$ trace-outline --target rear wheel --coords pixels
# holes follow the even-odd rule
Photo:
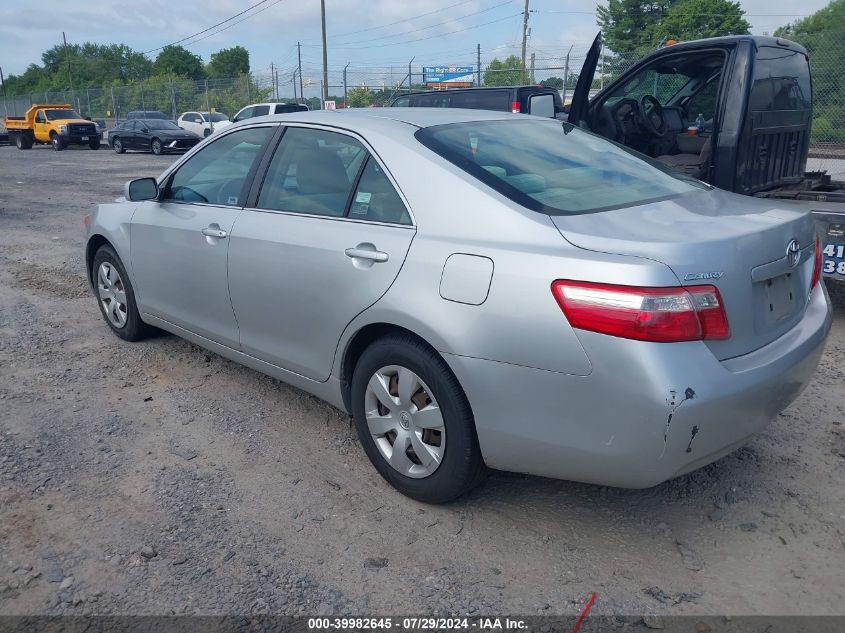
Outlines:
[[[162,143],[158,138],[153,138],[151,144],[151,150],[153,154],[157,155],[161,155],[163,151],[163,147]]]
[[[125,152],[125,149],[120,138],[116,137],[111,140],[112,147],[115,153],[121,154]]]
[[[152,328],[142,321],[136,305],[133,288],[121,260],[112,247],[105,245],[97,251],[92,264],[92,279],[101,313],[108,326],[119,337],[128,341],[137,341],[147,336]]]
[[[61,136],[53,132],[51,135],[51,145],[55,151],[62,151],[65,147],[65,143]]]
[[[403,494],[423,502],[440,503],[450,501],[471,489],[481,481],[486,471],[476,435],[473,417],[468,401],[455,376],[440,356],[423,342],[410,335],[391,335],[375,342],[363,352],[355,367],[351,387],[353,416],[363,448],[380,474]]]
[[[16,147],[20,150],[24,150],[31,149],[33,144],[32,138],[29,134],[25,133],[17,133],[15,136],[15,141]]]

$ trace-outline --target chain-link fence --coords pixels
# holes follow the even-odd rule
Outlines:
[[[179,79],[155,78],[137,83],[0,96],[0,113],[21,117],[32,103],[70,103],[81,113],[110,127],[133,110],[160,110],[174,119],[186,110],[220,111],[231,116],[247,104],[265,101],[295,101],[307,103],[312,110],[322,107],[322,70],[311,64],[300,71],[297,67],[281,68],[271,74],[242,76],[234,78],[195,81]],[[822,36],[805,43],[810,51],[813,76],[813,101],[814,113],[811,156],[837,158],[845,158],[845,67],[840,59],[845,47],[841,32]],[[350,64],[344,69],[330,68],[328,94],[338,107],[386,106],[396,97],[410,90],[425,90],[422,66],[408,65],[359,67]],[[474,60],[462,60],[466,66],[474,66],[473,85],[510,85],[541,82],[560,91],[565,103],[570,99],[587,53],[586,44],[561,56],[543,54],[532,55],[524,74],[520,68],[501,68],[501,64],[482,63],[480,72]],[[605,51],[601,57],[591,84],[591,94],[596,93],[618,77],[641,58],[640,54],[620,54]]]

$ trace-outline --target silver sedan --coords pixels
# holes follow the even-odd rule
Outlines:
[[[819,278],[821,257],[811,216],[781,203],[728,194],[680,175],[569,124],[527,116],[467,110],[385,109],[302,113],[250,119],[209,138],[157,177],[127,182],[124,200],[102,205],[86,220],[86,270],[107,326],[120,338],[136,342],[153,328],[163,329],[309,392],[352,414],[365,452],[378,471],[401,492],[426,502],[455,499],[482,479],[487,467],[622,487],[648,487],[711,462],[740,446],[802,392],[816,368],[831,322],[830,302]]]

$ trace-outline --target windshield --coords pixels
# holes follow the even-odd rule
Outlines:
[[[681,195],[708,186],[693,179],[675,174],[638,154],[566,123],[537,120],[533,121],[489,121],[450,124],[421,129],[414,134],[419,141],[457,166],[514,201],[530,209],[554,215],[565,215],[599,211],[640,204]]]
[[[229,121],[228,116],[222,113],[216,112],[211,113],[205,112],[200,113],[206,121],[216,122]]]
[[[48,120],[75,119],[83,119],[80,115],[73,110],[69,109],[52,109],[48,110],[43,110]]]
[[[168,120],[152,119],[154,120],[143,120],[144,125],[150,129],[155,130],[176,130],[181,129],[178,125]]]

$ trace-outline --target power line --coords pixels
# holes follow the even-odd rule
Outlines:
[[[336,37],[342,37],[367,32],[384,28],[405,22],[411,21],[421,17],[423,17],[444,11],[445,10],[466,4],[476,1],[474,0],[462,0],[454,4],[431,11],[406,18],[390,23],[350,32],[338,34]]]
[[[186,41],[211,30],[236,18],[271,0],[261,0],[240,12],[220,22],[194,34],[166,45],[143,52],[144,55],[161,50],[166,47],[175,45]]]
[[[275,0],[275,1],[250,15],[247,16],[237,21],[209,34],[188,43],[188,45],[192,45],[218,34],[243,22],[254,17],[285,0]]]

